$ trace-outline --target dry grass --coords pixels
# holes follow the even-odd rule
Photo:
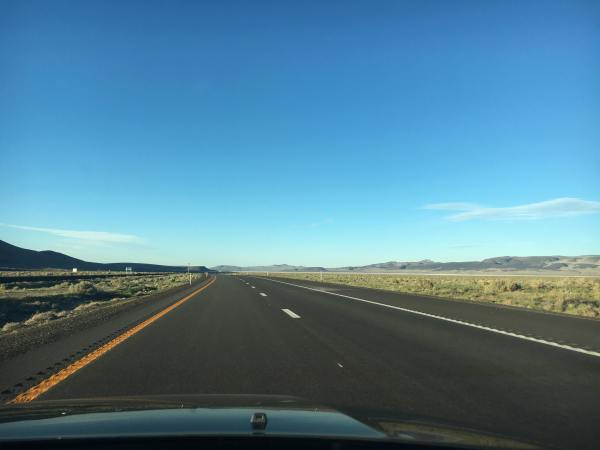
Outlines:
[[[29,270],[25,271],[21,270],[9,271],[0,271],[0,277],[11,277],[34,276],[73,276],[75,277],[85,275],[91,275],[95,276],[100,275],[123,276],[129,276],[123,272],[109,271],[79,271],[73,274],[72,270],[61,270],[57,269],[47,270]]]
[[[600,278],[550,277],[507,277],[445,276],[349,274],[322,273],[323,282],[327,282],[360,287],[375,288],[399,292],[473,301],[486,302],[591,317],[600,318]],[[270,273],[270,276],[320,281],[321,273]]]
[[[99,307],[111,302],[118,302],[159,292],[169,288],[187,283],[189,279],[188,274],[156,274],[143,276],[128,276],[90,279],[82,281],[78,280],[57,282],[50,279],[45,281],[18,281],[0,284],[0,331],[7,332],[26,326],[35,325],[93,308]],[[39,275],[39,272],[29,272],[21,275]],[[193,274],[191,278],[196,279],[202,275]]]

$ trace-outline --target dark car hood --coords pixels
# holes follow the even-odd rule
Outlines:
[[[329,407],[316,404],[300,398],[288,396],[217,395],[114,397],[107,398],[46,401],[0,406],[0,443],[10,441],[80,438],[178,436],[297,436],[326,438],[391,440],[404,442],[470,446],[478,448],[533,449],[538,446],[476,431],[405,418],[399,420],[390,416],[349,415]],[[254,430],[250,423],[250,416],[256,412],[266,413],[268,422],[265,430]]]

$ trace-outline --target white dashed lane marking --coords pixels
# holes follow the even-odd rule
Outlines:
[[[347,299],[366,303],[397,310],[425,317],[431,318],[486,331],[536,343],[596,357],[600,357],[600,352],[585,349],[571,345],[562,344],[547,340],[494,328],[451,318],[410,309],[355,297],[350,296],[328,291],[287,282],[270,279],[267,280],[277,283],[283,284],[340,297]]]
[[[281,310],[292,318],[297,319],[301,318],[301,317],[292,311],[288,309],[283,309]]]

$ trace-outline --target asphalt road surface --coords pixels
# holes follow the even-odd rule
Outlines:
[[[298,396],[352,413],[419,418],[460,425],[562,448],[600,448],[600,321],[508,308],[277,278],[221,275],[211,285],[42,394],[38,399],[54,399],[130,395],[169,394],[278,394]],[[1,363],[2,382],[11,382],[36,369],[35,351]],[[71,344],[67,341],[39,350],[49,359],[61,357]],[[69,337],[80,345],[82,338]]]

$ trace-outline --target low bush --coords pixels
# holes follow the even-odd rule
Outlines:
[[[95,285],[88,281],[81,281],[74,284],[69,285],[68,290],[70,294],[77,295],[95,295],[98,291]]]

